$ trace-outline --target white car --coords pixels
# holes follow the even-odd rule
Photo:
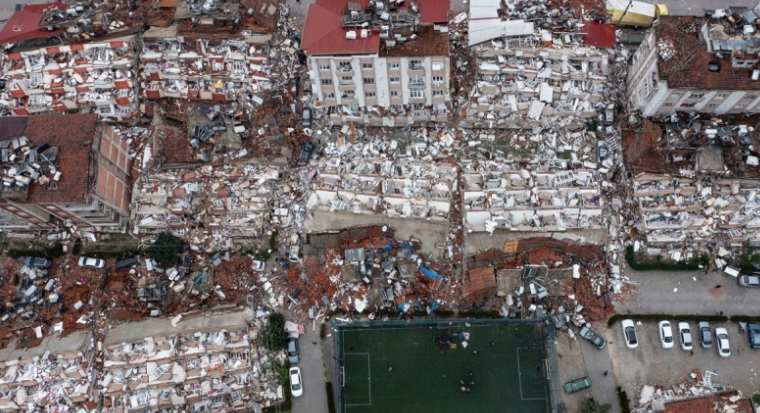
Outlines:
[[[78,261],[78,265],[82,267],[91,268],[96,268],[100,269],[104,268],[105,264],[105,260],[97,258],[84,257],[80,257]]]
[[[727,331],[725,328],[715,328],[715,339],[717,346],[718,352],[721,357],[730,357],[730,352],[729,341]]]
[[[291,392],[294,397],[301,397],[303,394],[303,390],[301,374],[299,367],[292,367],[289,371]]]
[[[265,270],[266,266],[265,262],[263,261],[253,260],[252,267],[253,270],[258,272],[263,271]]]
[[[686,351],[691,351],[693,347],[693,337],[690,328],[689,324],[686,322],[678,322],[678,329],[680,340],[680,344],[682,349]]]
[[[635,349],[638,345],[638,340],[634,323],[631,319],[626,319],[621,322],[626,345],[629,349]]]
[[[662,347],[666,349],[673,348],[674,344],[674,340],[672,328],[670,321],[662,321],[658,323],[659,331]]]

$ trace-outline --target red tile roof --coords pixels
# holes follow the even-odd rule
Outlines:
[[[687,33],[681,29],[690,22],[696,22],[700,26],[704,23],[704,19],[684,16],[663,16],[654,28],[656,35],[657,41],[670,40],[673,45],[674,56],[666,61],[660,58],[658,63],[660,78],[667,80],[669,88],[683,88],[703,90],[760,90],[760,82],[751,81],[751,69],[740,69],[732,67],[730,53],[724,53],[725,57],[721,61],[721,70],[717,72],[708,72],[708,64],[717,59],[707,51],[707,46],[704,41],[700,40],[698,33]]]
[[[728,402],[728,397],[720,397],[713,395],[711,395],[706,397],[682,401],[667,403],[665,406],[665,412],[670,413],[716,413],[719,411],[715,409],[715,402],[719,400],[723,400],[723,402]],[[736,404],[736,408],[734,411],[737,413],[753,413],[753,409],[748,398],[743,398],[732,404]]]
[[[593,22],[586,22],[582,30],[586,35],[584,38],[584,44],[597,47],[612,48],[616,43],[616,32],[615,27],[609,24],[605,24]]]
[[[33,5],[27,5],[20,11],[13,14],[0,32],[0,44],[4,44],[33,39],[49,37],[55,36],[64,32],[63,29],[49,31],[45,28],[39,26],[47,7],[54,6],[61,10],[69,9],[67,5],[59,2],[54,3]]]
[[[423,24],[440,23],[444,23],[448,22],[448,13],[450,10],[450,0],[418,0],[418,6],[421,17],[419,23]]]
[[[95,136],[98,114],[67,114],[65,115],[54,115],[32,116],[28,117],[24,134],[29,140],[31,146],[40,146],[47,143],[51,146],[58,146],[59,150],[56,162],[56,168],[63,174],[55,190],[49,190],[36,183],[32,184],[29,189],[27,203],[82,203],[89,190],[89,183],[90,145],[85,142],[92,142]]]
[[[348,8],[348,0],[319,0],[309,6],[303,32],[301,48],[309,55],[358,54],[374,54],[378,53],[380,42],[379,33],[372,33],[366,38],[358,37],[354,40],[346,39],[347,30],[343,28],[343,14]],[[362,9],[367,7],[369,0],[358,0],[354,3],[359,3]]]

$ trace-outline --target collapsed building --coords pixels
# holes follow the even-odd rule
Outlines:
[[[640,111],[644,117],[669,115],[677,111],[722,114],[757,113],[760,109],[760,72],[758,68],[760,45],[760,37],[757,33],[758,17],[755,10],[748,10],[743,13],[726,14],[725,10],[719,10],[707,18],[666,16],[661,18],[633,55],[627,79],[627,96],[631,109]]]
[[[33,350],[27,354],[0,362],[0,411],[7,412],[26,410],[51,412],[64,410],[93,411],[97,404],[95,381],[94,352],[91,348],[61,353],[47,351],[43,353]]]
[[[326,159],[325,166],[321,171],[316,183],[316,189],[312,192],[306,205],[308,209],[318,208],[340,213],[363,214],[380,214],[391,218],[396,217],[426,219],[448,221],[452,195],[456,190],[456,165],[443,163],[437,164],[419,162],[409,159],[394,162],[378,158],[366,158],[353,162],[344,162],[339,158]]]
[[[400,1],[363,1],[331,0],[317,2],[309,6],[301,47],[306,54],[311,86],[315,99],[312,103],[318,115],[333,123],[356,122],[371,125],[401,126],[417,122],[446,122],[449,118],[449,45],[446,26],[449,2],[436,0]]]
[[[614,26],[585,21],[582,30],[572,11],[537,3],[532,7],[523,7],[512,1],[485,0],[470,2],[470,14],[468,24],[468,47],[477,60],[465,63],[460,56],[457,66],[473,63],[478,66],[471,86],[461,89],[456,99],[459,109],[458,118],[462,126],[481,128],[531,128],[541,125],[560,125],[570,128],[582,127],[589,120],[612,122],[614,114],[613,62],[616,56],[612,48],[616,43]],[[531,17],[539,18],[541,23],[537,28]]]
[[[104,400],[103,411],[113,413],[132,411],[178,412],[190,410],[195,411],[252,410],[254,404],[277,399],[277,385],[266,379],[263,365],[269,361],[267,356],[259,353],[255,344],[256,334],[248,329],[229,331],[224,330],[150,337],[135,342],[110,344],[105,350],[103,365],[103,379],[99,382]]]
[[[594,169],[581,168],[573,170],[568,168],[567,162],[559,160],[554,167],[550,161],[543,165],[538,162],[533,163],[534,168],[520,168],[518,163],[498,162],[463,162],[463,185],[464,223],[469,232],[492,231],[499,229],[526,231],[560,231],[583,228],[601,228],[603,223],[602,210],[605,202],[601,196],[599,178],[603,176],[592,161],[586,163]]]
[[[672,122],[661,125],[644,120],[642,131],[625,131],[623,140],[631,144],[626,151],[626,158],[633,171],[632,197],[640,217],[634,228],[645,236],[650,247],[667,247],[672,259],[689,258],[682,254],[678,246],[741,246],[744,242],[755,243],[760,241],[757,194],[760,189],[758,158],[751,149],[757,142],[757,134],[746,125],[725,123],[719,119],[705,120],[690,119],[686,114],[680,117],[674,116]],[[718,256],[726,256],[729,252],[725,250]]]

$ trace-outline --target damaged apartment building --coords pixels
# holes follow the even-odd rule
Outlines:
[[[641,131],[632,130],[624,132],[628,162],[633,170],[632,199],[640,215],[634,228],[646,238],[649,246],[658,247],[685,245],[708,245],[739,246],[747,242],[754,244],[760,243],[760,171],[758,158],[751,149],[757,145],[757,134],[746,125],[734,125],[714,120],[669,122],[662,127],[646,120]]]
[[[598,171],[593,163],[586,162],[589,169],[568,169],[567,161],[560,160],[548,161],[542,166],[537,162],[526,168],[505,159],[491,161],[462,163],[464,225],[469,232],[493,232],[498,229],[522,231],[564,231],[570,229],[602,228],[603,223],[602,210],[604,206],[600,191],[600,177],[609,170],[603,167]]]
[[[271,222],[280,223],[285,217],[272,213],[279,205],[273,195],[278,187],[280,172],[277,167],[241,163],[236,165],[205,165],[194,168],[170,168],[160,169],[140,177],[135,183],[132,213],[135,233],[151,233],[169,230],[180,236],[189,236],[196,230],[204,233],[203,237],[210,236],[230,248],[233,239],[259,237],[266,231]],[[197,238],[193,244],[200,242]]]
[[[677,111],[719,114],[760,113],[760,55],[760,36],[758,32],[758,11],[749,9],[740,14],[724,8],[707,17],[662,17],[633,55],[627,79],[629,104],[632,110],[639,110],[644,117],[669,115]]]
[[[144,33],[140,60],[141,80],[144,84],[143,95],[148,99],[177,98],[191,101],[236,102],[249,102],[253,94],[271,88],[268,42],[272,41],[272,33],[279,14],[279,8],[274,4],[257,3],[258,7],[243,9],[241,4],[215,0],[189,1],[179,3],[173,11],[173,24],[167,27],[153,26]],[[261,19],[264,25],[258,24]]]
[[[91,41],[89,34],[86,39],[79,35],[80,31],[73,17],[84,13],[83,7],[69,7],[61,2],[41,5],[29,5],[13,15],[0,33],[0,44],[6,45],[7,53],[3,62],[3,72],[7,82],[5,89],[0,95],[0,101],[13,115],[25,115],[45,113],[97,113],[104,121],[129,121],[137,118],[139,105],[134,71],[135,61],[134,47],[135,36],[126,31],[123,37],[112,33],[107,41]],[[74,20],[73,26],[46,22],[61,14]]]
[[[81,411],[93,411],[98,403],[94,384],[93,351],[75,351],[56,354],[49,351],[39,354],[35,349],[15,358],[10,358],[0,363],[0,412],[33,411],[38,412]]]
[[[356,122],[377,126],[402,126],[417,122],[446,122],[449,118],[450,107],[449,90],[449,45],[447,22],[449,2],[440,0],[382,0],[372,1],[322,0],[310,5],[305,23],[301,47],[306,54],[311,86],[315,99],[312,103],[317,115],[333,123]]]
[[[538,125],[561,125],[567,127],[582,127],[588,120],[598,118],[611,123],[614,113],[614,89],[610,82],[615,54],[612,48],[616,42],[614,26],[589,22],[579,25],[572,12],[541,2],[529,7],[517,1],[477,0],[470,3],[470,13],[468,25],[469,39],[468,46],[476,59],[477,71],[474,84],[468,89],[461,90],[457,102],[460,122],[463,126],[497,128],[532,128]]]
[[[106,413],[147,412],[185,412],[260,411],[261,405],[268,405],[277,398],[277,384],[265,371],[265,364],[271,359],[265,354],[259,354],[255,342],[257,336],[247,329],[229,331],[225,330],[174,335],[148,337],[131,343],[110,343],[107,339],[103,365],[103,378],[99,382],[100,393],[104,398],[102,411]]]
[[[316,209],[340,213],[378,215],[378,223],[388,222],[383,218],[416,218],[448,222],[452,196],[456,191],[457,165],[442,163],[437,164],[405,159],[393,161],[377,158],[362,158],[357,161],[344,160],[338,157],[327,158],[305,207],[311,210]]]
[[[85,114],[21,116],[0,117],[0,159],[2,182],[0,193],[0,228],[7,232],[30,231],[41,229],[60,229],[64,226],[87,232],[116,231],[125,228],[129,201],[129,172],[131,163],[127,143],[107,124],[99,123],[97,113]]]

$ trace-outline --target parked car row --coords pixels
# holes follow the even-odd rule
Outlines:
[[[682,350],[690,352],[693,348],[693,336],[690,324],[682,321],[677,323],[677,333],[679,344]],[[724,357],[729,357],[731,353],[728,334],[726,329],[722,327],[716,327],[714,330],[714,339],[719,356]],[[665,349],[673,348],[675,343],[675,337],[673,328],[670,321],[665,320],[658,323],[658,329],[661,346]],[[621,324],[626,345],[630,349],[634,349],[638,347],[639,341],[634,322],[630,319],[624,319]],[[713,331],[707,321],[700,321],[697,325],[697,334],[701,347],[705,349],[712,348],[713,342]],[[760,326],[752,322],[748,327],[750,331],[750,345],[754,348],[760,348]],[[752,333],[756,330],[756,334]]]

